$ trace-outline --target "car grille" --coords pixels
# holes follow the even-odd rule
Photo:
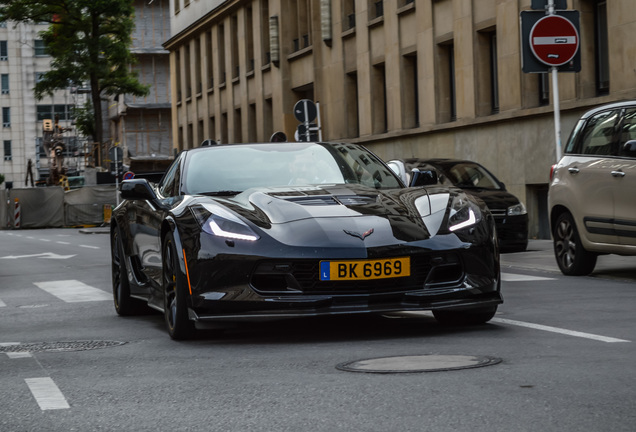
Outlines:
[[[489,209],[491,214],[495,217],[497,218],[501,218],[506,216],[507,214],[507,210],[505,209]]]
[[[448,284],[455,284],[463,278],[463,271],[460,261],[456,255],[451,253],[446,253],[433,256],[427,254],[417,255],[411,255],[411,276],[388,279],[332,281],[320,281],[319,276],[320,260],[270,261],[264,261],[259,264],[253,274],[251,280],[252,287],[258,292],[262,293],[284,295],[302,294],[323,295],[372,294],[421,290],[425,288],[430,289],[432,293],[442,292]]]

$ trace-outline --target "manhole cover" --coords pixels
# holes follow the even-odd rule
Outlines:
[[[416,355],[414,356],[400,356],[358,360],[339,364],[335,367],[340,370],[352,372],[379,373],[414,373],[427,372],[448,371],[475,368],[499,364],[502,360],[498,358],[483,356],[453,355]]]
[[[78,351],[98,349],[119,346],[127,343],[126,342],[116,341],[67,341],[65,342],[47,342],[25,343],[10,343],[0,344],[0,353],[11,353],[28,352],[32,353],[39,352],[55,352]]]

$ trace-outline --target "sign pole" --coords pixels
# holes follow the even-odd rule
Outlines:
[[[558,68],[553,66],[551,69],[553,90],[554,108],[555,139],[556,151],[556,161],[559,162],[561,158],[561,141],[560,108],[559,94],[558,79]]]
[[[119,204],[119,191],[118,172],[118,156],[116,148],[114,152],[115,158],[115,170],[116,190],[116,199],[117,207]]]
[[[558,69],[556,66],[552,66],[551,70],[553,91],[554,114],[555,136],[556,162],[559,162],[561,158],[561,136],[560,113],[559,86],[558,88]],[[555,15],[555,7],[554,0],[548,0],[548,15]]]

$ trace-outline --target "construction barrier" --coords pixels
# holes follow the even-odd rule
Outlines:
[[[14,203],[14,229],[19,229],[20,227],[21,220],[20,209],[20,203],[18,198],[15,198]]]

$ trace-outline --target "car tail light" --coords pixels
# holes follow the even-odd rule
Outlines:
[[[549,179],[551,180],[549,181],[552,181],[554,174],[555,169],[557,165],[555,164],[554,163],[551,167]]]

